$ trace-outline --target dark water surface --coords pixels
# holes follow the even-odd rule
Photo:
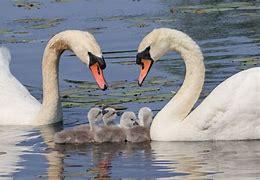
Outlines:
[[[221,82],[239,71],[260,65],[260,1],[212,1],[152,0],[148,1],[140,0],[102,0],[98,1],[90,0],[41,0],[29,1],[19,0],[2,0],[0,4],[0,44],[9,47],[13,57],[11,68],[14,75],[24,84],[37,99],[41,99],[41,58],[45,46],[48,40],[53,34],[66,29],[77,29],[86,30],[94,34],[102,48],[107,64],[105,72],[110,88],[105,92],[98,90],[87,68],[70,53],[66,53],[61,57],[60,72],[60,84],[64,115],[64,125],[58,125],[38,128],[20,127],[0,127],[0,179],[33,179],[38,178],[49,179],[60,179],[64,178],[77,179],[84,177],[103,179],[135,178],[140,179],[144,178],[207,179],[217,178],[228,179],[256,179],[260,177],[260,141],[202,142],[157,142],[138,144],[114,144],[71,146],[55,146],[53,142],[53,134],[61,129],[84,123],[87,111],[92,106],[105,104],[114,106],[120,110],[128,109],[136,112],[141,106],[150,106],[155,113],[163,107],[173,94],[182,84],[185,71],[184,63],[176,53],[170,53],[155,64],[142,88],[138,88],[136,80],[139,68],[135,64],[135,50],[143,37],[155,27],[167,27],[179,29],[190,35],[200,46],[205,56],[206,74],[205,85],[200,100],[206,96]]]

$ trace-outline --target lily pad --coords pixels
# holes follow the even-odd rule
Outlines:
[[[27,9],[25,10],[39,9],[40,9],[40,8],[42,4],[38,2],[31,1],[21,0],[13,0],[13,5],[17,7]]]
[[[198,14],[211,13],[227,11],[236,10],[259,10],[260,8],[260,7],[255,5],[255,3],[249,2],[230,2],[228,3],[214,3],[205,5],[201,5],[185,6],[179,7],[179,10],[186,13],[193,13]]]
[[[63,104],[63,107],[68,108],[76,107],[85,108],[89,108],[95,106],[112,106],[117,108],[115,109],[123,109],[127,108],[123,105],[126,103],[147,103],[163,101],[173,96],[173,93],[170,91],[165,92],[158,87],[165,86],[165,83],[172,83],[172,81],[168,82],[166,78],[162,76],[155,76],[147,80],[147,86],[141,88],[137,86],[137,82],[133,81],[130,82],[126,81],[116,81],[111,84],[108,91],[104,92],[99,90],[95,82],[82,81],[72,80],[65,80],[66,82],[76,86],[71,89],[66,90],[61,93],[62,100]]]
[[[56,18],[52,19],[40,18],[24,18],[22,19],[17,19],[13,21],[15,22],[23,25],[27,28],[36,29],[44,29],[57,26],[58,25],[66,19],[62,18]]]
[[[0,29],[0,35],[7,34],[11,33],[12,31],[8,29]]]
[[[6,44],[7,43],[28,43],[34,40],[30,39],[26,39],[22,38],[24,39],[18,38],[9,38],[7,39],[0,39],[0,43]]]

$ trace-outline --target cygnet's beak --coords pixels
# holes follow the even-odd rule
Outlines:
[[[103,109],[102,110],[102,114],[104,115],[110,111]]]
[[[134,126],[138,126],[139,124],[136,120],[133,124]]]

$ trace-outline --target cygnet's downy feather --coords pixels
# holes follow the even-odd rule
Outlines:
[[[64,130],[55,134],[54,138],[54,142],[58,144],[79,144],[95,142],[94,137],[95,131],[99,129],[99,128],[96,124],[96,122],[100,121],[102,117],[101,109],[97,108],[92,108],[88,113],[88,115],[89,125],[81,125],[73,127],[74,128]]]

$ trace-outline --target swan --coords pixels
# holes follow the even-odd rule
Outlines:
[[[65,130],[63,130],[57,133],[55,133],[54,140],[55,143],[58,144],[78,144],[95,142],[94,137],[95,131],[99,128],[96,123],[102,119],[102,110],[99,108],[91,108],[88,113],[87,118],[89,122],[89,125],[82,125],[76,126],[71,129]]]
[[[59,93],[58,78],[58,67],[60,56],[66,50],[72,50],[80,60],[89,67],[100,88],[104,90],[107,88],[106,82],[103,75],[102,69],[105,69],[106,65],[99,46],[94,37],[90,33],[77,30],[68,30],[59,33],[50,39],[45,49],[42,62],[43,90],[43,99],[42,104],[34,98],[24,86],[14,77],[10,71],[9,65],[11,60],[11,56],[9,50],[4,47],[0,47],[0,103],[2,106],[0,109],[0,125],[44,125],[58,122],[62,120],[62,111]]]
[[[72,129],[64,130],[55,134],[54,138],[54,142],[58,144],[72,144],[93,143],[116,142],[125,142],[126,138],[125,134],[123,130],[123,129],[116,125],[114,125],[113,120],[117,117],[117,113],[115,109],[111,108],[107,108],[103,110],[99,108],[91,108],[87,116],[89,121],[89,125],[81,125],[73,127]],[[105,121],[104,125],[97,125],[97,123],[102,119],[104,123]]]
[[[120,119],[120,124],[126,135],[126,141],[131,142],[142,142],[150,140],[150,138],[149,131],[146,131],[144,127],[140,126],[137,121],[139,121],[138,120],[134,112],[130,111],[127,111],[123,113]]]
[[[153,119],[153,114],[152,110],[148,107],[144,107],[140,108],[140,109],[138,113],[139,125],[150,129],[151,124]]]
[[[153,114],[150,108],[146,107],[143,107],[139,110],[138,115],[138,122],[140,123],[136,123],[135,126],[132,127],[125,130],[125,131],[127,135],[127,141],[132,142],[144,142],[149,141],[151,140],[150,135],[150,126],[152,122]],[[134,116],[132,111],[131,114],[124,118],[131,118],[132,115],[132,119],[136,119],[135,114]]]
[[[151,67],[159,58],[169,51],[174,50],[180,54],[185,63],[186,69],[186,74],[183,84],[176,94],[158,113],[155,117],[151,126],[150,133],[152,140],[161,141],[193,141],[216,140],[235,140],[260,139],[260,67],[257,67],[242,71],[232,76],[217,86],[204,100],[199,106],[192,111],[191,110],[198,99],[203,87],[205,74],[205,70],[202,53],[199,46],[186,34],[178,30],[165,28],[160,28],[154,30],[144,37],[139,45],[136,63],[141,66],[138,84],[141,86]]]
[[[117,117],[117,111],[113,108],[107,107],[109,108],[106,108],[102,111],[103,117],[102,117],[104,124],[103,126],[99,126],[101,127],[97,130],[95,132],[94,136],[95,142],[101,143],[108,142],[117,142],[115,143],[125,142],[126,140],[126,136],[124,130],[121,128],[124,127],[127,122],[123,121],[120,121],[120,126],[116,125],[113,120]]]
[[[115,125],[114,120],[117,117],[118,113],[114,108],[108,107],[102,110],[103,117],[102,118],[102,119],[105,126],[108,126]]]

